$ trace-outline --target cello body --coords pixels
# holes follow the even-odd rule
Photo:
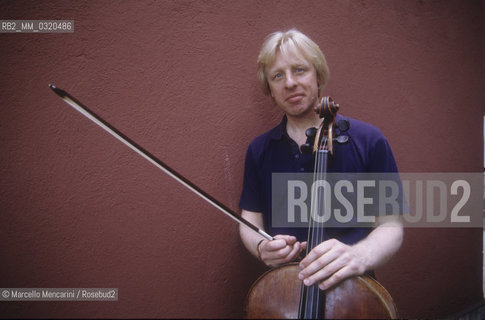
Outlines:
[[[392,319],[398,317],[397,309],[390,295],[383,286],[371,277],[364,275],[347,279],[327,290],[324,296],[325,302],[325,318],[338,319]],[[298,263],[291,263],[270,270],[261,276],[252,286],[248,294],[245,305],[247,318],[251,319],[258,318],[270,318],[293,319],[298,318],[301,286],[303,281],[298,280]]]

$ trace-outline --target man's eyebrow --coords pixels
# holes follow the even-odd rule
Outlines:
[[[268,69],[268,73],[272,74],[273,73],[278,72],[283,70],[285,68],[279,67],[272,67],[274,68],[270,68]]]
[[[303,66],[307,67],[311,65],[310,64],[305,62],[306,61],[300,61],[298,62],[297,62],[290,64],[290,68],[300,67]],[[268,69],[269,72],[274,72],[283,70],[286,68],[280,67],[273,67]]]

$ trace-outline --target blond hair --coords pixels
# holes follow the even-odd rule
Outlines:
[[[299,31],[294,29],[284,32],[276,32],[269,35],[265,40],[260,51],[257,61],[257,77],[264,94],[270,95],[270,88],[267,80],[266,67],[274,63],[278,52],[285,56],[289,54],[302,54],[305,59],[315,67],[317,75],[318,89],[320,94],[327,82],[329,77],[329,71],[326,60],[318,45],[305,35]]]

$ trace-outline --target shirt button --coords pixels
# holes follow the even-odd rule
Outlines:
[[[305,171],[305,170],[302,166],[300,169],[301,172]]]
[[[295,156],[295,159],[299,159],[300,157],[299,153],[298,155],[297,153]]]

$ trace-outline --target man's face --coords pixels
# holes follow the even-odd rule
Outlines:
[[[266,75],[269,85],[271,91],[271,95],[279,107],[290,117],[303,117],[309,114],[318,100],[318,87],[316,71],[313,65],[309,62],[296,50],[295,54],[289,54],[285,56],[278,52],[274,63],[268,66]]]

